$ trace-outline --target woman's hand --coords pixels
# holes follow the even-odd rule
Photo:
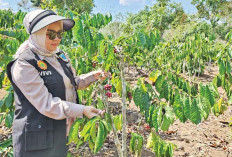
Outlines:
[[[94,117],[99,115],[102,116],[104,115],[105,111],[99,110],[101,109],[96,109],[95,107],[91,106],[84,106],[84,109],[83,114],[90,119]]]
[[[99,80],[99,79],[103,81],[106,79],[107,76],[108,78],[109,74],[107,72],[103,71],[95,71],[94,75],[95,79]]]

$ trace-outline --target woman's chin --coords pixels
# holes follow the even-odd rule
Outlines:
[[[57,46],[55,47],[51,47],[46,50],[50,51],[54,51],[57,50]]]

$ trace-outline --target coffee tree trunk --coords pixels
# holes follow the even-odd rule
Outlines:
[[[121,74],[122,86],[122,118],[123,116],[122,121],[122,145],[123,157],[127,157],[127,137],[126,128],[127,128],[126,113],[127,108],[126,101],[126,88],[125,77],[124,68],[125,70],[124,66],[125,66],[124,60],[124,56],[122,54],[121,58],[120,67]]]
[[[114,137],[114,141],[117,149],[118,155],[119,157],[123,157],[123,154],[120,141],[119,141],[116,128],[113,122],[113,119],[111,115],[111,111],[109,110],[109,106],[107,98],[104,93],[104,90],[102,85],[99,86],[103,101],[104,105],[105,105],[106,113],[109,113],[110,115],[109,117],[111,122],[112,122],[111,124],[113,132]]]

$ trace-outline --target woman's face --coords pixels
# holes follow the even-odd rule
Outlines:
[[[58,21],[58,22],[53,23],[49,25],[48,26],[46,34],[45,45],[46,45],[46,49],[49,51],[55,51],[57,48],[61,40],[61,38],[60,40],[57,36],[57,33],[54,40],[49,39],[49,35],[47,35],[51,32],[60,32],[62,31],[61,22]]]

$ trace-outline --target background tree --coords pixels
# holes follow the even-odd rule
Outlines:
[[[133,25],[136,29],[139,28],[150,30],[154,30],[155,29],[160,31],[161,35],[163,34],[164,30],[169,29],[171,25],[172,26],[178,25],[180,22],[182,23],[186,20],[187,16],[184,12],[183,8],[180,4],[176,3],[173,3],[168,0],[160,0],[151,7],[146,6],[144,10],[141,11],[137,14],[129,14],[129,18],[127,20],[127,28],[129,24]]]
[[[29,2],[29,0],[22,0],[16,4],[19,6],[19,9],[25,9],[26,11],[30,11],[29,10],[32,6]]]
[[[28,6],[30,2],[33,7],[37,7],[45,9],[56,9],[60,10],[66,8],[69,10],[71,10],[79,14],[86,12],[90,13],[95,5],[93,0],[29,0],[20,0],[22,1],[18,3],[18,6],[23,8],[27,10],[31,7],[28,7]]]
[[[192,0],[192,4],[195,5],[198,11],[199,18],[202,18],[210,21],[212,25],[213,29],[214,28],[217,26],[218,22],[221,18],[223,16],[227,15],[228,9],[224,9],[229,7],[227,7],[228,1],[226,0],[196,0]]]
[[[192,0],[192,5],[193,3],[196,7],[198,11],[198,16],[200,19],[204,19],[210,21],[211,25],[212,25],[213,31],[217,33],[221,39],[225,40],[225,35],[230,31],[231,27],[231,20],[232,2],[227,0]]]

